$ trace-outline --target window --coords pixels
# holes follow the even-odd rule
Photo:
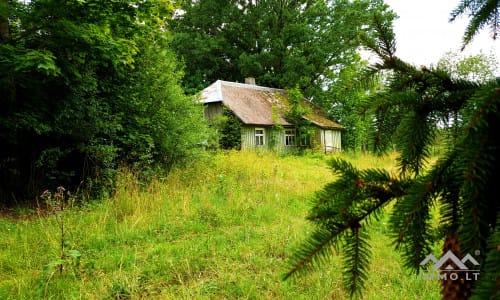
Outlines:
[[[295,146],[295,130],[293,129],[286,129],[285,132],[285,146]]]
[[[311,136],[312,132],[306,129],[299,133],[299,141],[301,146],[305,146],[307,147],[311,146]]]
[[[300,141],[300,145],[303,146],[311,146],[311,139],[310,135],[306,134],[306,135],[301,136]]]
[[[255,131],[255,145],[257,146],[261,146],[265,145],[265,130],[262,128],[256,128]]]

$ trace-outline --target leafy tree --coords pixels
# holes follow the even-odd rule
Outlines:
[[[195,155],[199,144],[204,140],[206,130],[201,106],[194,102],[192,98],[185,95],[179,84],[182,74],[174,54],[168,50],[168,35],[158,33],[150,37],[145,38],[139,41],[144,46],[135,58],[135,69],[121,87],[122,93],[118,99],[117,108],[118,113],[122,115],[122,126],[118,140],[121,149],[119,159],[130,166],[142,168],[157,165],[168,171],[175,163],[180,162]],[[125,116],[124,112],[133,113]]]
[[[336,118],[339,123],[345,128],[342,134],[342,145],[344,150],[348,150],[357,151],[361,150],[364,152],[368,150],[369,136],[372,129],[372,122],[370,116],[365,109],[366,102],[370,94],[376,91],[380,84],[379,79],[373,82],[368,86],[358,84],[366,67],[366,62],[359,60],[343,69],[335,83],[329,86],[327,92],[328,97],[335,100],[330,105],[329,113],[332,119]]]
[[[69,1],[35,0],[30,2],[12,1],[0,1],[0,93],[2,97],[0,116],[0,201],[31,198],[44,188],[63,185],[71,190],[84,185],[95,191],[110,187],[118,165],[125,164],[141,167],[152,166],[159,163],[168,166],[188,154],[195,141],[202,140],[193,132],[198,132],[200,119],[193,103],[183,95],[178,83],[181,74],[175,57],[167,48],[169,36],[165,29],[165,13],[174,9],[164,0],[129,2],[120,1],[74,0]]]
[[[464,56],[457,53],[447,52],[438,62],[436,68],[449,72],[452,78],[459,79],[469,80],[474,82],[483,83],[483,84],[495,79],[495,74],[498,64],[494,52],[487,55],[481,52],[479,54],[468,56]],[[455,141],[458,135],[457,131],[462,124],[463,117],[458,110],[452,114],[443,120],[442,119],[439,137],[442,141],[448,140]]]
[[[170,26],[175,31],[173,45],[177,53],[186,63],[186,73],[184,84],[187,90],[193,93],[202,89],[218,79],[238,81],[246,77],[255,77],[258,83],[266,86],[282,88],[293,88],[298,85],[306,98],[314,97],[315,103],[323,103],[324,86],[332,83],[339,71],[354,60],[359,42],[359,33],[366,21],[367,11],[379,9],[380,1],[350,1],[344,0],[338,1],[272,0],[258,1],[236,0],[207,0],[205,1],[183,1],[182,8],[184,13],[170,22]]]
[[[374,121],[379,134],[374,137],[375,150],[382,151],[394,142],[400,154],[398,160],[399,171],[396,175],[380,169],[359,170],[349,163],[340,159],[332,160],[331,165],[335,173],[340,175],[338,180],[327,185],[317,194],[314,206],[307,217],[315,226],[315,230],[299,248],[291,258],[292,267],[287,276],[323,263],[332,255],[332,246],[338,246],[343,250],[346,286],[353,296],[364,287],[370,256],[369,238],[365,229],[370,220],[387,211],[386,206],[393,204],[390,221],[393,229],[393,236],[396,248],[402,252],[405,265],[418,272],[421,268],[420,264],[436,242],[442,245],[443,254],[449,251],[460,257],[468,253],[476,255],[479,262],[481,275],[477,281],[466,280],[467,272],[462,272],[457,280],[441,280],[443,299],[468,299],[473,293],[473,299],[497,299],[500,295],[500,253],[498,249],[500,241],[500,203],[497,196],[495,174],[500,166],[498,158],[500,143],[495,136],[499,124],[500,82],[496,80],[480,83],[454,77],[448,72],[438,69],[417,68],[402,61],[395,56],[395,45],[391,21],[375,13],[372,19],[378,35],[374,39],[366,38],[365,45],[380,57],[380,62],[369,70],[369,74],[387,73],[387,88],[371,96],[369,108],[375,117]],[[432,165],[428,164],[439,120],[448,118],[458,112],[462,117],[456,140],[448,145],[447,151]],[[439,223],[438,234],[433,234],[433,207],[439,207]],[[498,18],[499,5],[495,2],[489,11],[490,19]]]
[[[457,53],[447,52],[438,62],[436,67],[444,70],[448,72],[453,76],[460,79],[465,79],[482,83],[493,80],[499,64],[494,53],[486,54],[482,52],[478,54],[465,57]]]
[[[241,149],[241,122],[231,110],[223,106],[223,114],[218,118],[214,122],[214,126],[217,131],[218,135],[217,137],[219,145],[222,149]]]

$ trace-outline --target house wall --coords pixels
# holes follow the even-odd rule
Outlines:
[[[268,126],[241,126],[241,150],[258,149],[265,149],[277,151],[286,151],[284,143],[285,139],[285,134],[284,130]],[[256,146],[255,129],[264,129],[265,135],[265,146]]]
[[[221,102],[215,102],[213,103],[209,103],[205,105],[204,110],[204,116],[208,121],[210,123],[212,122],[214,118],[222,115],[223,113],[223,106]]]
[[[244,150],[254,149],[255,147],[255,127],[247,126],[242,126],[241,129],[241,149]]]
[[[284,129],[268,126],[241,125],[241,149],[244,150],[256,149],[257,148],[273,150],[279,152],[285,152],[296,147],[285,147],[285,134]],[[341,130],[326,129],[315,127],[315,132],[312,146],[319,149],[323,152],[328,153],[341,151]],[[205,106],[204,115],[210,122],[216,117],[222,115],[223,111],[223,107],[221,103],[210,103]],[[256,147],[255,128],[262,128],[265,132],[265,145],[263,146]],[[296,142],[299,142],[298,137]]]
[[[284,129],[274,128],[269,128],[268,131],[269,132],[268,139],[268,148],[278,152],[282,152],[286,151],[288,147],[285,146],[285,134]]]

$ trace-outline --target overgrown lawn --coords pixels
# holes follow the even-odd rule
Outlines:
[[[205,157],[182,169],[175,170],[166,178],[161,178],[146,186],[141,185],[132,174],[125,172],[120,176],[116,193],[110,199],[97,201],[49,216],[15,220],[0,218],[0,299],[238,299],[343,299],[349,296],[342,291],[342,267],[340,257],[334,257],[329,265],[290,281],[282,281],[281,277],[287,269],[287,257],[302,240],[310,228],[305,219],[314,192],[335,178],[328,167],[328,157],[317,155],[281,157],[270,153],[238,152],[226,152],[210,157]],[[439,290],[436,282],[422,280],[402,268],[399,256],[390,245],[389,230],[386,219],[374,222],[371,232],[374,254],[365,299],[439,299]],[[357,166],[393,168],[394,157],[343,156]],[[64,227],[64,255],[61,255],[61,223]]]

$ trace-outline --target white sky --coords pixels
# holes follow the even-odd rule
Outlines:
[[[459,53],[463,34],[468,21],[467,17],[462,17],[451,23],[448,21],[451,12],[458,4],[460,0],[420,0],[416,1],[408,0],[384,0],[399,17],[394,24],[394,29],[396,37],[397,56],[406,61],[418,66],[435,64],[446,52],[451,51]],[[476,36],[470,45],[466,47],[463,54],[468,55],[478,54],[481,51],[486,54],[493,52],[498,60],[500,60],[500,39],[493,41],[490,30],[486,27]],[[500,70],[500,66],[497,66],[497,70]]]

